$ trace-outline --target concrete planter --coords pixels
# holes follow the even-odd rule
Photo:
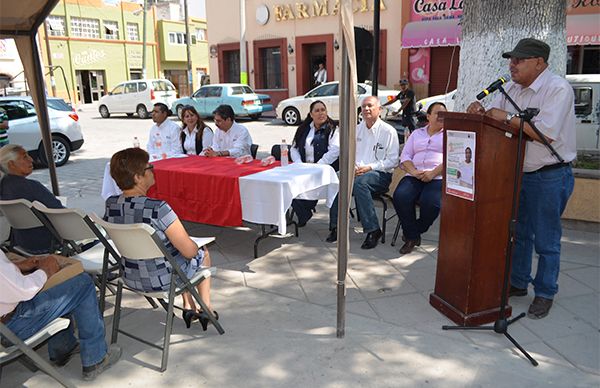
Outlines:
[[[561,218],[573,220],[600,223],[600,172],[595,170],[574,169],[575,181],[574,191]]]

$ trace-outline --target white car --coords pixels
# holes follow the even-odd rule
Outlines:
[[[140,79],[123,82],[117,85],[109,94],[102,97],[99,102],[99,113],[104,118],[109,118],[111,114],[118,113],[124,113],[131,117],[135,112],[142,119],[148,118],[154,104],[159,102],[163,103],[170,108],[172,104],[177,98],[177,91],[173,84],[168,80],[164,79]]]
[[[437,102],[441,102],[445,104],[448,111],[453,111],[454,109],[455,95],[457,90],[456,89],[446,94],[438,95],[426,98],[418,101],[417,105],[422,111],[426,112],[428,108],[432,103]]]
[[[339,81],[333,81],[321,85],[311,90],[304,95],[290,98],[280,101],[276,108],[276,115],[280,118],[288,125],[298,125],[307,115],[309,111],[310,105],[313,101],[320,100],[324,102],[327,108],[327,112],[332,119],[339,120]],[[357,86],[357,94],[358,98],[357,105],[359,108],[363,99],[371,95],[372,90],[371,85],[360,83]],[[378,88],[378,96],[382,105],[388,101],[392,100],[400,91],[394,90],[385,90]],[[394,112],[400,110],[400,103],[397,101],[382,109],[381,116],[386,116],[388,112]],[[360,115],[360,107],[358,112]]]
[[[19,96],[11,96],[9,97],[0,97],[0,107],[6,112],[9,122],[8,136],[10,144],[18,144],[24,147],[33,158],[45,165],[46,161],[37,114],[31,97]],[[66,164],[72,151],[80,149],[84,142],[78,116],[70,105],[60,98],[52,98],[48,97],[47,102],[52,136],[53,156],[56,167]]]

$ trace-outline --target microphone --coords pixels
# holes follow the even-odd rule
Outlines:
[[[492,83],[485,89],[476,96],[477,100],[480,100],[484,98],[495,91],[501,86],[510,80],[510,75],[504,75],[497,80]]]

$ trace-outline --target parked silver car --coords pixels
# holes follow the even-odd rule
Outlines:
[[[43,147],[41,133],[35,108],[31,97],[25,96],[11,96],[9,97],[0,97],[0,106],[7,114],[9,121],[9,128],[8,133],[9,143],[22,145],[34,159],[43,164],[47,164]],[[81,148],[84,142],[83,136],[79,122],[79,117],[70,105],[60,98],[51,98],[47,98],[53,147],[53,156],[56,166],[61,166],[68,162],[71,152]]]

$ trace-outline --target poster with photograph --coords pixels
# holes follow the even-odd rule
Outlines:
[[[448,130],[446,133],[447,137],[446,150],[446,193],[458,197],[473,201],[475,192],[475,157],[476,133],[463,131]]]

